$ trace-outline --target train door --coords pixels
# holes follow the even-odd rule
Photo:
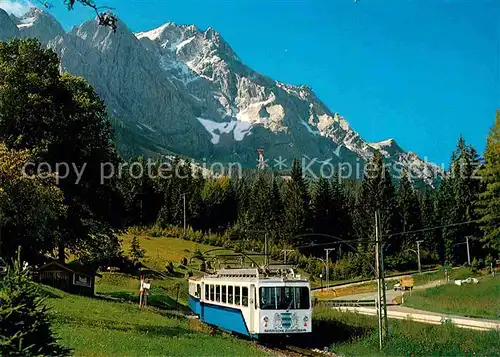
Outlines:
[[[248,306],[249,316],[248,322],[249,320],[249,329],[250,333],[254,333],[255,331],[255,326],[254,322],[255,314],[255,306],[257,301],[256,298],[256,292],[255,285],[251,283],[249,291],[249,302]]]

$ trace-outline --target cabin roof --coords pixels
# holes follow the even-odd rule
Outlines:
[[[95,276],[102,277],[102,275],[94,271],[88,267],[80,264],[63,264],[55,260],[53,260],[49,262],[38,268],[37,271],[41,271],[53,266],[56,266],[71,273],[77,273],[86,275],[91,276]]]

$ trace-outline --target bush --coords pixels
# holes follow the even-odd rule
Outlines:
[[[186,257],[182,257],[184,258],[181,258],[180,263],[180,265],[186,266],[188,263],[188,259]]]
[[[174,266],[172,262],[169,262],[167,263],[165,268],[167,273],[171,274],[174,273]]]
[[[70,350],[58,344],[52,332],[47,308],[42,297],[39,286],[32,281],[28,266],[21,267],[20,252],[18,250],[18,257],[8,269],[7,274],[0,283],[0,356],[65,356],[70,354]]]
[[[136,236],[133,236],[131,243],[130,250],[130,255],[134,263],[139,261],[139,259],[144,257],[145,255],[145,250],[141,248],[139,241]]]
[[[207,269],[205,261],[202,261],[200,265],[200,271],[202,272],[206,272]]]

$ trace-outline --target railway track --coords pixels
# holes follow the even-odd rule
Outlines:
[[[318,356],[326,357],[324,356],[333,357],[338,356],[333,353],[316,349],[305,348],[297,346],[291,345],[287,345],[279,343],[266,343],[258,342],[259,345],[269,352],[273,352],[280,356],[301,357],[307,356],[308,357],[320,357]]]

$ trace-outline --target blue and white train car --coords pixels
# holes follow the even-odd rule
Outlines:
[[[295,275],[291,269],[286,274],[282,271],[278,274],[263,274],[257,269],[222,269],[213,274],[189,278],[189,305],[192,311],[205,323],[216,326],[221,329],[254,338],[261,338],[268,335],[286,335],[311,333],[312,311],[309,281]]]

